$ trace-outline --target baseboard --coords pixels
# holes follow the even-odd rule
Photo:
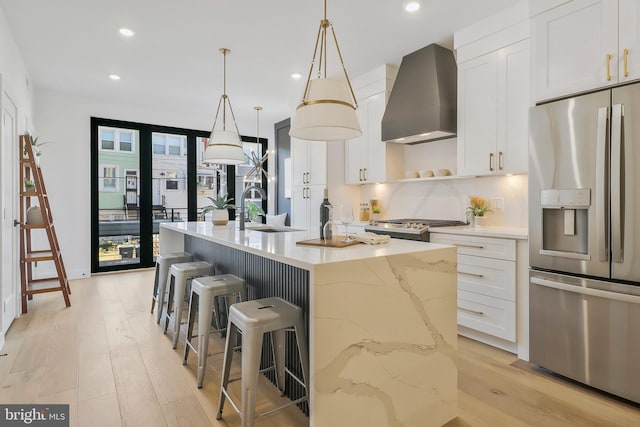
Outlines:
[[[458,325],[458,334],[463,336],[486,344],[506,351],[517,355],[517,344],[515,343],[480,332],[476,331],[460,325]]]

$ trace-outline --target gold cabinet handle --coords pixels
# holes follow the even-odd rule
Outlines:
[[[628,77],[629,76],[628,67],[628,59],[629,51],[628,49],[624,49],[623,54],[624,72],[624,77]]]
[[[612,56],[611,54],[607,54],[606,57],[606,80],[609,81],[611,80],[611,62]]]
[[[503,170],[503,152],[499,152],[498,157],[498,166],[499,170]]]
[[[489,169],[490,171],[494,171],[493,162],[494,155],[495,154],[491,153],[489,155]]]
[[[474,314],[479,315],[484,315],[485,313],[481,311],[477,311],[465,308],[458,306],[457,308],[462,311],[463,311]]]
[[[483,278],[484,276],[485,275],[474,273],[467,272],[459,271],[458,270],[458,274],[462,275],[471,276],[469,277]]]

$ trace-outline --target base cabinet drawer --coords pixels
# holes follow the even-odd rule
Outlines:
[[[512,342],[516,342],[516,319],[515,314],[516,310],[515,301],[509,301],[501,299],[462,290],[458,290],[458,324],[472,329],[498,337]]]
[[[516,288],[515,284],[516,278],[515,262],[506,260],[490,259],[459,254],[457,259],[458,261],[458,290],[471,292],[508,300],[515,301],[516,293]]]
[[[457,253],[460,255],[473,255],[477,256],[515,261],[516,257],[516,249],[515,240],[499,238],[470,236],[466,235],[458,235],[439,233],[432,233],[430,236],[430,242],[434,243],[449,244],[457,247]]]

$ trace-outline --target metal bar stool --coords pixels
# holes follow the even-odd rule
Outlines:
[[[213,274],[213,269],[211,264],[203,261],[197,261],[193,262],[179,263],[171,265],[168,273],[167,284],[169,287],[169,292],[168,301],[164,312],[165,318],[164,333],[167,332],[169,321],[173,319],[173,349],[177,347],[179,335],[187,283],[194,278],[206,276]]]
[[[269,414],[289,406],[308,400],[309,361],[304,318],[302,309],[280,298],[267,298],[234,304],[230,306],[218,412],[217,418],[221,420],[225,397],[240,415],[243,427],[253,427],[255,418]],[[276,368],[276,383],[279,390],[284,394],[285,380],[285,373],[289,374],[305,388],[305,396],[256,416],[257,386],[259,373]],[[238,331],[242,332],[242,360],[241,364],[242,378],[242,409],[239,409],[228,393],[229,376],[233,353]],[[285,359],[285,331],[292,328],[296,335],[297,347],[302,367],[303,376],[302,380],[293,375],[284,365]],[[260,371],[263,334],[271,332],[271,342],[274,358],[274,366]]]
[[[151,311],[151,315],[153,313],[156,302],[158,303],[158,309],[156,315],[156,320],[159,325],[161,319],[165,296],[167,279],[168,273],[171,265],[178,263],[182,263],[191,261],[191,255],[184,252],[178,252],[180,253],[159,254],[156,258],[156,263],[154,284]]]
[[[219,325],[219,314],[216,308],[216,298],[226,296],[227,310],[233,303],[247,301],[245,281],[237,276],[230,274],[193,278],[191,289],[186,340],[184,354],[183,365],[187,364],[189,349],[193,350],[197,355],[197,364],[198,388],[202,388],[206,365],[207,357],[224,352],[222,351],[208,354],[208,350],[210,333],[223,331],[227,329]],[[196,316],[196,310],[198,319],[197,349],[190,343],[193,336],[193,328]],[[215,311],[216,329],[211,328],[212,316]]]

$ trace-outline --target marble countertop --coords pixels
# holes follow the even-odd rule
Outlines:
[[[161,224],[161,240],[163,236],[162,229],[196,237],[259,255],[263,257],[310,270],[316,265],[333,263],[378,257],[413,253],[449,247],[448,245],[395,239],[386,244],[378,245],[359,244],[343,248],[328,248],[297,245],[297,241],[319,238],[316,232],[305,230],[287,232],[269,233],[253,230],[240,231],[236,223],[232,221],[225,226],[216,226],[208,222],[177,222]]]
[[[492,237],[514,239],[528,239],[528,229],[524,227],[487,226],[483,227],[461,226],[456,226],[452,227],[439,227],[430,229],[430,233],[456,234],[483,237]]]

